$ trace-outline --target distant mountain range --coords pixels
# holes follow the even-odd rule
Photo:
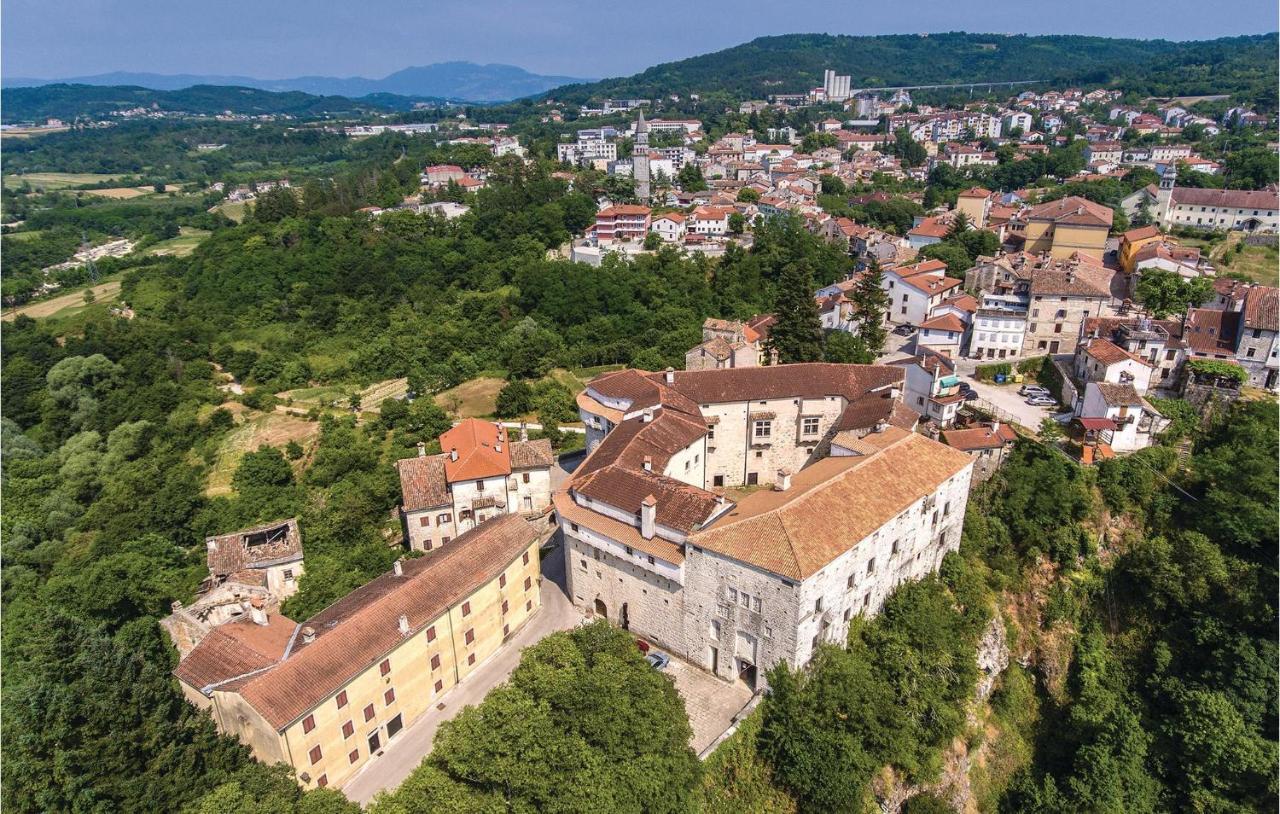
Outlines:
[[[540,94],[558,86],[592,81],[580,78],[534,74],[516,66],[500,64],[480,64],[456,61],[406,68],[383,78],[305,76],[287,79],[261,79],[237,75],[166,74],[115,72],[86,76],[44,79],[5,76],[2,83],[5,88],[42,86],[52,84],[104,86],[130,86],[162,91],[175,91],[197,86],[235,86],[276,92],[299,91],[318,96],[337,96],[356,98],[378,94],[477,102],[499,102]]]

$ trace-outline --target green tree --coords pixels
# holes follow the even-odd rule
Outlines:
[[[496,398],[495,414],[501,418],[514,418],[527,414],[534,409],[533,390],[525,380],[515,379],[505,384],[499,392]]]
[[[860,274],[850,295],[853,307],[853,316],[858,326],[858,335],[866,351],[874,358],[882,355],[888,335],[885,325],[885,318],[889,303],[888,295],[883,286],[883,274],[878,260],[871,258],[866,269]]]
[[[806,261],[787,264],[779,277],[778,292],[774,310],[776,321],[770,328],[767,344],[770,350],[776,353],[781,363],[811,362],[820,360],[822,356],[823,339],[821,321],[813,291],[812,270]]]
[[[739,235],[745,231],[745,217],[740,213],[735,211],[729,214],[728,219],[728,230],[730,234]]]
[[[1136,287],[1136,295],[1146,311],[1156,318],[1162,318],[1173,313],[1180,313],[1190,307],[1198,307],[1212,296],[1212,279],[1205,277],[1185,279],[1175,272],[1156,269],[1149,269],[1141,274]]]

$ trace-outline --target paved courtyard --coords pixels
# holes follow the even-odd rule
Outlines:
[[[751,699],[753,693],[742,683],[729,684],[694,666],[673,657],[665,672],[673,678],[677,690],[684,701],[693,732],[691,747],[699,755],[733,723],[735,717]]]

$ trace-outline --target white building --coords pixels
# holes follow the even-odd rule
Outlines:
[[[889,323],[919,325],[930,318],[935,307],[945,300],[952,290],[961,285],[963,281],[945,276],[946,265],[939,260],[929,260],[918,264],[888,269],[883,272],[883,288],[889,296],[890,303],[884,319]]]
[[[1020,357],[1025,337],[1027,322],[1027,298],[1014,295],[987,294],[983,298],[983,304],[976,312],[970,340],[969,357],[977,359],[1011,359]]]
[[[518,513],[531,516],[542,513],[550,505],[550,469],[555,460],[548,439],[529,441],[523,429],[518,441],[508,442],[506,429],[496,424],[473,419],[466,419],[440,436],[441,454],[427,456],[424,445],[420,445],[418,457],[399,460],[396,465],[401,484],[402,496],[401,514],[410,548],[419,551],[430,551],[488,520],[502,515]]]
[[[1087,428],[1099,431],[1099,439],[1117,452],[1130,452],[1150,446],[1158,434],[1169,422],[1129,384],[1089,381],[1076,409],[1076,416]]]
[[[672,212],[653,217],[650,223],[650,232],[658,234],[665,242],[676,243],[683,241],[686,233],[686,220],[684,214]]]

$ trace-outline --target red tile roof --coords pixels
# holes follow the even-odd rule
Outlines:
[[[441,448],[445,456],[444,463],[446,477],[449,483],[484,478],[504,476],[511,472],[510,446],[507,442],[505,429],[494,423],[468,417],[440,436]],[[457,454],[456,461],[451,453],[456,450]]]
[[[1246,292],[1243,305],[1244,326],[1249,329],[1258,329],[1275,332],[1280,330],[1280,289],[1267,286],[1254,286]]]
[[[215,627],[191,650],[174,671],[174,675],[186,684],[199,691],[271,666],[280,660],[297,627],[296,623],[283,616],[273,615],[268,618],[268,625],[258,625],[247,617]]]
[[[279,732],[347,684],[352,678],[382,660],[405,639],[398,626],[399,616],[407,616],[412,635],[480,587],[493,580],[538,538],[538,529],[519,515],[501,515],[461,535],[449,544],[420,558],[403,561],[403,576],[384,573],[302,624],[315,630],[316,639],[308,644],[298,637],[288,659],[238,685],[235,690]]]
[[[922,323],[919,327],[923,329],[938,330],[960,333],[964,333],[965,325],[955,314],[948,313],[938,316],[936,316]]]
[[[1091,226],[1110,228],[1115,214],[1110,208],[1078,196],[1069,196],[1061,199],[1040,204],[1027,210],[1024,216],[1028,220],[1047,220],[1066,225]]]
[[[296,518],[284,519],[227,534],[206,538],[207,565],[211,574],[221,577],[247,569],[260,568],[285,562],[300,560],[303,556],[301,538]]]
[[[995,449],[1014,442],[1017,438],[1016,432],[1007,424],[1000,424],[997,430],[993,430],[988,426],[983,426],[971,428],[946,430],[942,432],[942,440],[949,446],[966,452],[985,449]]]

